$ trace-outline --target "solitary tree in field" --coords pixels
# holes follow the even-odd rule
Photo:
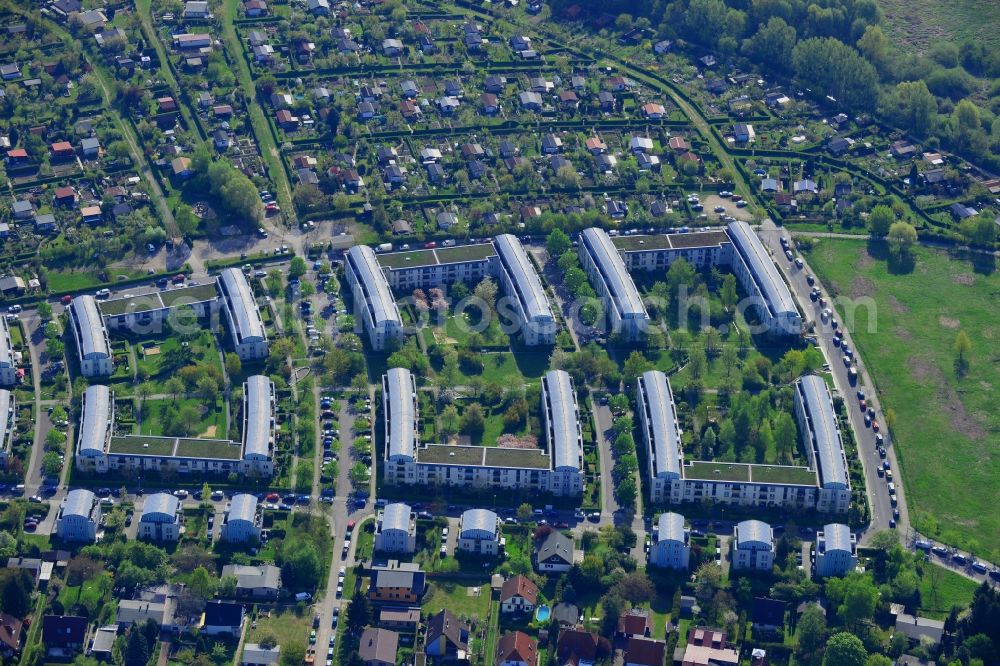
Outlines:
[[[915,228],[909,223],[900,221],[892,224],[889,229],[887,238],[889,246],[890,252],[896,260],[908,259],[913,246],[917,241],[917,234]]]
[[[889,232],[891,226],[895,220],[892,210],[888,206],[882,205],[874,207],[870,213],[868,221],[871,234],[876,237],[885,237]]]
[[[956,373],[960,378],[967,374],[969,367],[969,357],[971,353],[971,341],[968,335],[961,329],[957,335],[954,343],[955,361],[955,367]]]

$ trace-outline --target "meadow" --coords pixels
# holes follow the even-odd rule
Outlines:
[[[1000,338],[1000,275],[991,261],[950,256],[946,251],[917,247],[913,271],[899,275],[889,271],[882,246],[864,241],[822,239],[808,257],[811,265],[832,295],[854,299],[871,298],[875,308],[857,307],[853,323],[839,304],[841,318],[848,325],[877,386],[883,408],[895,413],[892,433],[906,488],[911,522],[920,532],[996,561],[1000,556],[1000,514],[994,509],[1000,496],[1000,414],[994,404],[1000,382],[997,343]],[[969,337],[968,372],[962,376],[957,372],[955,342],[960,330]]]

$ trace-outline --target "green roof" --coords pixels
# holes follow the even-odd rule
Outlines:
[[[381,254],[377,256],[380,266],[385,268],[398,269],[464,262],[486,259],[496,254],[492,243],[477,243],[477,244],[406,251]]]
[[[428,445],[418,450],[417,457],[419,463],[431,463],[481,466],[483,462],[483,453],[486,447],[470,446]]]
[[[549,457],[540,449],[523,449],[491,447],[487,449],[486,458],[486,465],[494,467],[527,468],[550,469]]]
[[[112,437],[110,441],[109,452],[119,454],[147,455],[156,456],[172,456],[177,439],[169,437],[158,437],[126,436],[124,437]]]
[[[643,235],[641,236],[620,236],[612,239],[613,244],[616,248],[627,251],[648,251],[670,249],[670,243],[666,235]]]
[[[218,288],[214,279],[211,283],[198,285],[179,289],[172,289],[160,292],[161,299],[167,307],[171,307],[179,301],[193,304],[214,299],[218,297]]]
[[[725,243],[730,242],[728,235],[722,231],[708,231],[685,234],[672,234],[668,237],[672,247],[680,249],[684,248],[713,247]]]
[[[758,483],[772,483],[813,486],[817,485],[817,479],[816,472],[806,467],[801,467],[770,465],[752,465],[750,469],[751,479]]]
[[[242,454],[242,448],[240,444],[227,440],[203,439],[179,439],[175,456],[191,458],[204,458],[238,460]]]
[[[750,480],[749,469],[748,465],[740,463],[701,461],[696,461],[684,467],[684,478],[717,481],[731,481],[746,482]]]
[[[138,313],[162,308],[162,303],[157,293],[151,293],[133,297],[113,299],[99,303],[99,308],[102,314],[106,316],[115,316],[130,313]]]
[[[496,252],[492,243],[481,243],[479,244],[465,245],[450,247],[438,248],[436,252],[439,263],[445,264],[485,259],[495,255]]]
[[[436,265],[437,259],[433,250],[417,250],[413,251],[381,254],[377,256],[379,265],[385,268],[395,269]]]

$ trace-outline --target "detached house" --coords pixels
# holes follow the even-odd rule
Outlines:
[[[467,660],[470,629],[468,625],[462,622],[452,613],[445,609],[428,619],[425,646],[425,651],[428,657],[444,660],[455,660],[462,661]]]
[[[537,666],[537,641],[521,631],[506,632],[498,641],[494,657],[494,666]]]
[[[536,546],[535,555],[535,561],[536,569],[542,573],[554,573],[567,571],[572,567],[574,559],[574,550],[573,541],[562,533],[553,531],[549,534]]]
[[[517,575],[507,579],[502,586],[500,594],[501,612],[506,613],[533,613],[537,602],[538,588],[533,581],[522,575]]]

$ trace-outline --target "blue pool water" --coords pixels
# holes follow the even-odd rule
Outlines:
[[[550,613],[550,608],[546,605],[543,604],[537,608],[536,613],[536,619],[541,622],[545,622],[549,619]]]

